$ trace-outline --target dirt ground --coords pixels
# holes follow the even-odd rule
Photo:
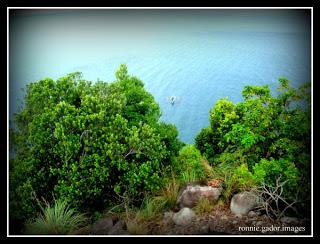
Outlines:
[[[188,226],[178,226],[171,220],[167,220],[163,219],[157,223],[151,224],[150,229],[150,235],[310,235],[310,220],[305,219],[301,219],[296,222],[290,223],[283,223],[279,220],[274,220],[264,215],[259,215],[250,217],[248,216],[237,216],[232,213],[229,208],[219,206],[210,213],[203,216],[197,216]]]

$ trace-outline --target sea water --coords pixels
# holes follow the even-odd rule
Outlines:
[[[130,28],[118,31],[105,31],[107,24],[90,29],[90,25],[83,24],[78,30],[74,30],[68,20],[55,20],[61,25],[44,25],[41,19],[26,17],[12,23],[10,37],[10,119],[19,106],[18,99],[23,99],[23,93],[19,90],[30,82],[36,81],[46,77],[56,79],[74,71],[79,71],[83,73],[83,78],[94,82],[98,79],[110,82],[115,80],[114,74],[121,63],[126,63],[129,73],[139,78],[144,82],[146,90],[152,94],[160,106],[162,115],[160,120],[175,124],[179,132],[179,138],[186,143],[194,143],[194,139],[201,129],[209,125],[209,112],[218,99],[227,97],[234,102],[242,101],[241,92],[245,85],[262,85],[269,84],[274,92],[277,86],[279,77],[284,76],[290,80],[293,86],[297,87],[304,82],[310,82],[311,77],[310,50],[310,35],[303,32],[250,30],[220,30],[207,28],[199,28],[195,25],[189,27],[180,23],[181,28],[177,25],[173,28],[162,28],[159,20],[159,32],[155,27],[143,32],[144,27],[134,28]],[[172,96],[177,98],[174,105],[167,99]]]

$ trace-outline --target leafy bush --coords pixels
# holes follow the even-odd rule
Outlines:
[[[250,189],[258,187],[259,181],[255,177],[253,173],[248,170],[247,164],[243,163],[239,165],[238,161],[234,161],[234,163],[230,163],[229,164],[227,160],[226,163],[222,163],[217,165],[214,169],[215,173],[215,178],[223,179],[222,188],[223,186],[222,197],[223,201],[229,201],[232,196],[236,193],[240,191],[250,190]]]
[[[195,139],[195,144],[197,148],[201,151],[202,155],[206,157],[208,160],[213,161],[214,155],[220,152],[217,146],[216,141],[214,141],[214,139],[211,127],[207,127],[202,129]]]
[[[171,166],[172,163],[175,159],[178,154],[180,149],[184,146],[185,146],[185,143],[181,142],[178,138],[178,132],[175,125],[171,124],[167,124],[163,122],[161,122],[156,124],[156,131],[159,135],[160,136],[160,140],[164,143],[167,150],[165,152],[164,158],[163,162],[167,162],[166,166]],[[169,171],[166,173],[170,173]]]
[[[175,170],[178,178],[181,182],[182,183],[186,183],[194,181],[202,180],[206,178],[206,171],[203,164],[201,163],[202,157],[200,151],[193,146],[195,145],[185,145],[179,152],[179,154],[175,163]]]
[[[87,221],[87,219],[84,214],[79,214],[74,210],[76,209],[70,208],[64,201],[56,200],[53,206],[48,205],[42,210],[42,214],[38,217],[32,222],[30,222],[26,225],[25,234],[44,235],[63,235],[75,230],[85,225]]]
[[[249,190],[254,187],[258,185],[259,182],[257,180],[254,176],[249,170],[246,164],[242,164],[236,168],[235,169],[232,176],[233,178],[233,182],[237,183],[236,184],[236,187],[233,188],[238,189],[242,191],[247,190]]]
[[[295,196],[299,187],[300,178],[300,174],[298,169],[295,164],[287,160],[283,159],[276,160],[272,159],[271,160],[263,159],[254,166],[254,176],[257,181],[265,184],[271,186],[275,186],[276,180],[280,177],[282,182],[287,181],[284,187],[284,193],[285,197],[290,198],[293,196]]]
[[[37,209],[30,193],[33,192],[38,196],[52,201],[52,193],[58,198],[78,209],[89,211],[100,211],[116,201],[118,195],[123,195],[125,191],[134,199],[141,202],[145,193],[159,189],[162,184],[163,173],[179,150],[182,144],[177,138],[178,132],[174,125],[168,125],[159,121],[160,113],[159,105],[155,101],[151,94],[145,91],[142,81],[135,77],[128,75],[126,66],[122,64],[116,74],[116,81],[112,83],[98,81],[94,83],[82,79],[80,73],[72,73],[55,81],[49,78],[27,85],[24,108],[15,115],[15,127],[11,131],[11,142],[15,150],[15,156],[10,162],[10,216],[17,219],[24,220],[34,215]]]
[[[290,86],[288,80],[282,77],[279,80],[279,86],[276,96],[272,96],[268,86],[245,86],[242,93],[244,100],[236,104],[226,99],[220,99],[210,111],[210,126],[202,130],[195,139],[195,145],[208,160],[218,176],[225,178],[226,196],[230,196],[230,193],[257,186],[263,183],[273,185],[280,175],[283,181],[288,180],[284,188],[284,194],[287,199],[302,201],[310,199],[311,124],[310,101],[310,83],[305,84],[296,89]]]

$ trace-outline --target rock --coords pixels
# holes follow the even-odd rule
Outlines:
[[[211,202],[218,200],[219,197],[221,193],[221,189],[220,188],[216,188],[209,186],[192,185],[188,185],[183,191],[181,191],[177,198],[177,207],[178,205],[180,209],[186,207],[191,208],[195,206],[201,198],[208,198]]]
[[[119,220],[111,229],[108,233],[110,235],[127,235],[130,233],[125,230],[124,231],[125,223],[123,220]]]
[[[259,226],[263,225],[263,221],[258,221],[254,224],[257,226]]]
[[[184,226],[189,224],[196,215],[195,214],[190,208],[182,208],[181,210],[173,215],[173,220],[176,225],[179,225]]]
[[[248,215],[247,216],[251,218],[258,216],[258,213],[257,213],[253,211],[249,211]]]
[[[299,220],[297,218],[293,217],[289,217],[285,216],[286,217],[283,217],[279,220],[283,223],[285,223],[289,224],[293,223],[295,224],[299,223]]]
[[[172,222],[172,220],[174,213],[171,211],[167,212],[165,212],[163,216],[163,222],[166,224],[170,224],[168,223]]]
[[[166,212],[164,213],[164,217],[162,217],[166,220],[167,220],[170,219],[168,220],[172,219],[172,218],[174,214],[171,210],[170,212]]]
[[[223,215],[223,217],[222,215],[220,219],[223,220],[228,220],[228,217],[225,215]]]
[[[262,214],[262,212],[258,210],[257,211],[253,211],[258,215],[256,216],[261,216]]]
[[[236,214],[236,218],[242,218],[242,215],[240,214]]]
[[[209,225],[204,225],[200,227],[200,232],[199,230],[200,234],[204,234],[208,233],[210,229]]]
[[[107,217],[110,217],[112,220],[114,225],[118,220],[119,222],[119,217],[116,215],[112,215]]]
[[[109,233],[109,235],[130,235],[130,233],[126,230],[121,229],[121,230],[118,231],[114,233]]]
[[[107,235],[112,228],[113,226],[113,222],[112,218],[104,218],[97,221],[92,225],[91,234],[96,235]]]
[[[258,206],[260,202],[259,199],[259,198],[255,193],[246,191],[237,194],[233,196],[231,202],[230,206],[231,212],[235,214],[235,215],[239,214],[244,215],[248,214],[249,211]]]
[[[210,233],[211,231],[212,233],[215,229],[215,221],[213,219],[209,219],[208,224]]]
[[[237,224],[239,222],[235,220],[231,222],[233,223],[231,224]]]

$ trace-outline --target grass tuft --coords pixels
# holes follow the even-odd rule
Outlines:
[[[194,208],[195,213],[199,215],[204,215],[209,214],[213,211],[214,207],[213,203],[207,198],[201,198],[197,204]]]
[[[137,218],[133,218],[135,219],[129,219],[126,221],[127,231],[132,235],[146,235],[148,232],[148,228],[146,223],[138,221]]]
[[[42,213],[34,221],[30,221],[26,224],[24,233],[28,234],[39,235],[64,235],[79,228],[85,226],[87,219],[84,214],[78,214],[75,209],[71,208],[64,202],[60,200],[55,200],[54,205],[50,206],[47,202],[45,208],[42,208]]]
[[[171,209],[175,207],[176,202],[180,185],[179,181],[174,177],[174,174],[171,179],[165,184],[164,188],[161,189],[161,196],[164,200],[166,202],[165,207],[169,209]]]

